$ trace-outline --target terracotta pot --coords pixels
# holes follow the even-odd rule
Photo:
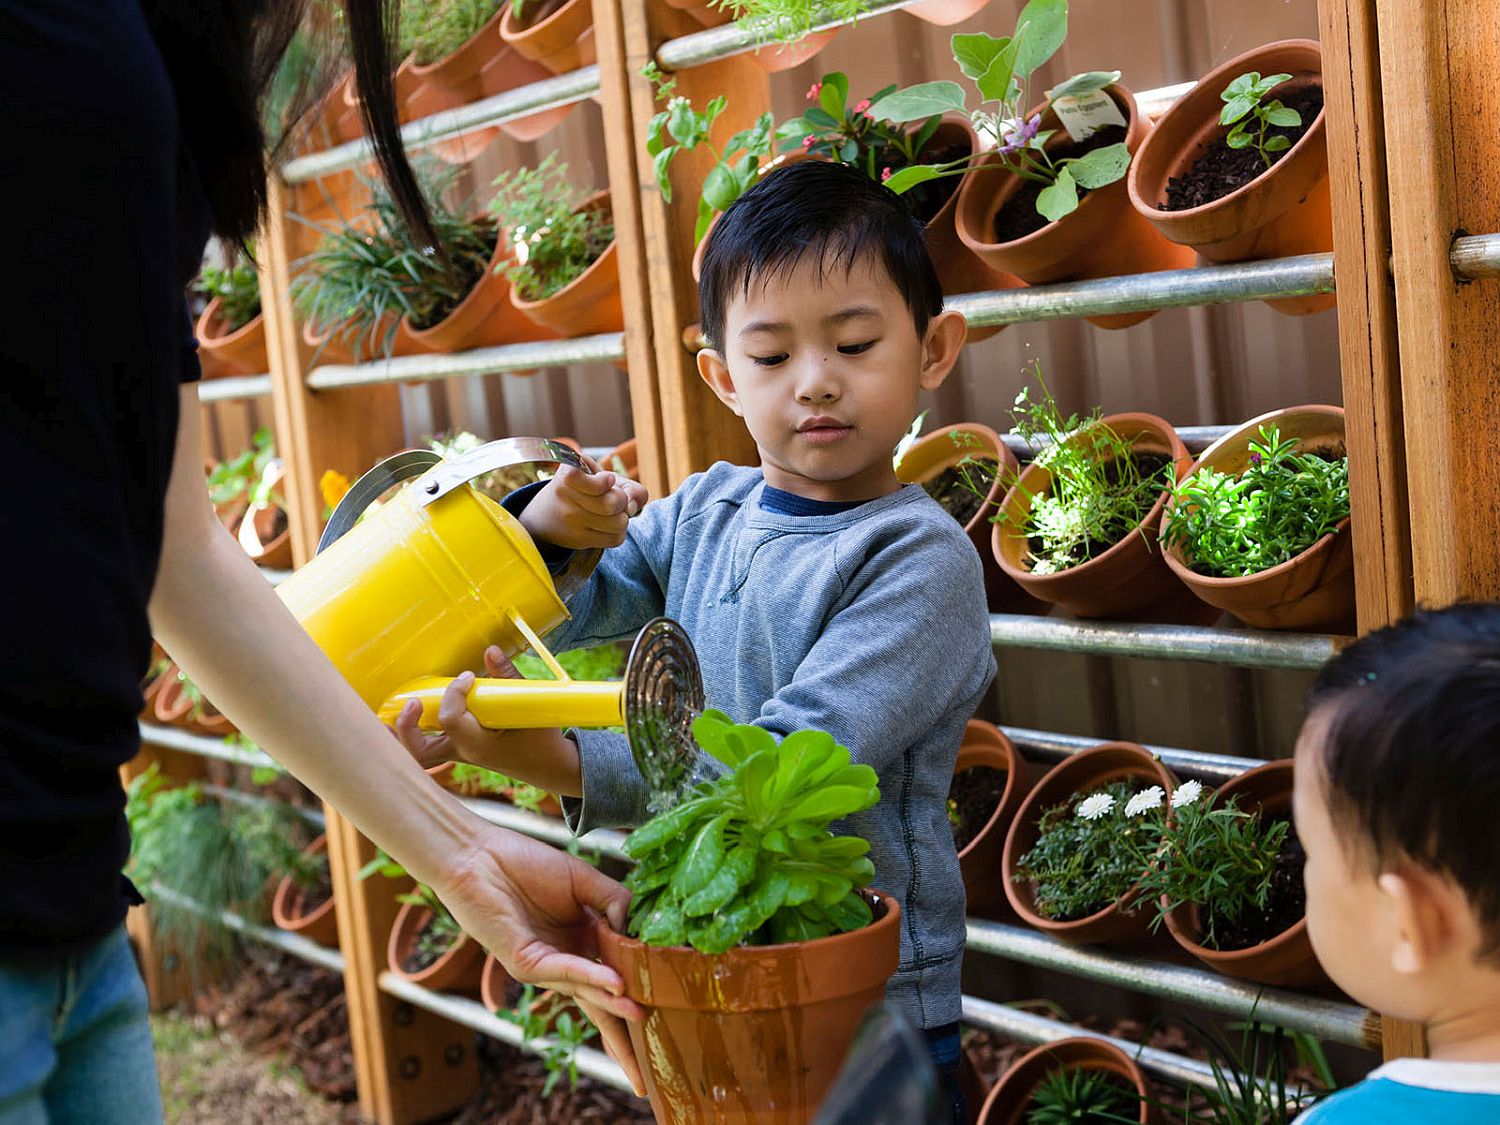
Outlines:
[[[371,354],[368,349],[370,331],[366,330],[359,334],[358,341],[361,351],[357,358],[351,345],[345,342],[337,329],[330,328],[319,335],[308,323],[303,326],[303,339],[313,355],[317,365],[350,364],[357,362],[371,362],[408,355],[427,354],[430,350],[417,341],[402,320],[398,325],[391,344],[391,353],[388,358],[383,352]],[[384,326],[374,332],[378,342],[383,336]]]
[[[416,329],[408,317],[403,319],[401,329],[420,350],[434,352],[455,352],[474,348],[557,338],[557,332],[520,313],[510,299],[511,284],[500,270],[510,257],[510,248],[504,236],[497,232],[495,248],[488,266],[468,295],[444,320],[426,329]]]
[[[1019,472],[1019,462],[995,431],[978,423],[957,423],[917,439],[904,453],[895,473],[903,483],[924,484],[971,456],[992,457],[1000,466],[981,508],[964,526],[980,557],[983,568],[987,605],[990,612],[1046,613],[1049,605],[1032,597],[1001,569],[990,548],[993,526],[990,521],[1009,486]],[[973,441],[960,446],[952,437],[956,433],[968,435]]]
[[[148,673],[142,684],[142,693],[143,703],[139,718],[143,721],[153,721],[155,717],[155,701],[166,683],[169,672],[175,674],[174,666],[169,663],[165,669],[154,676],[150,675],[149,668],[166,659],[166,654],[159,644],[153,641],[151,657],[148,663]]]
[[[771,43],[745,55],[768,73],[773,74],[792,69],[809,61],[827,47],[837,33],[837,29],[810,34],[791,44]]]
[[[450,948],[428,967],[416,973],[409,973],[402,968],[404,959],[431,918],[432,912],[427,907],[405,902],[396,916],[387,945],[388,968],[399,976],[433,990],[477,995],[486,950],[465,933]]]
[[[666,6],[686,13],[706,27],[716,27],[731,22],[734,17],[730,12],[712,7],[706,0],[665,0]]]
[[[979,1118],[981,1125],[1024,1125],[1028,1118],[1033,1094],[1050,1074],[1060,1069],[1083,1069],[1101,1071],[1118,1076],[1141,1097],[1137,1120],[1143,1124],[1159,1120],[1151,1101],[1155,1096],[1139,1066],[1119,1048],[1101,1039],[1078,1037],[1061,1040],[1038,1047],[1023,1056],[1002,1076],[985,1103]]]
[[[1032,572],[1025,561],[1029,545],[1022,535],[1004,523],[993,524],[991,552],[1002,571],[1032,596],[1059,606],[1077,617],[1166,618],[1191,618],[1196,609],[1164,560],[1157,538],[1161,516],[1170,491],[1164,489],[1138,528],[1098,556],[1067,570],[1041,576]],[[1135,450],[1168,455],[1174,460],[1179,480],[1192,462],[1185,446],[1169,424],[1157,416],[1133,413],[1108,416],[1101,420],[1123,438],[1136,438]],[[1033,461],[1003,499],[1000,509],[1011,522],[1022,520],[1029,511],[1033,495],[1043,495],[1050,486],[1050,471]]]
[[[992,724],[981,720],[969,720],[955,767],[955,775],[975,767],[986,766],[1005,772],[1006,778],[1000,798],[990,817],[981,830],[958,855],[967,901],[967,913],[972,916],[991,917],[1008,913],[1001,866],[1005,836],[1030,787],[1031,781],[1028,766],[1005,734]]]
[[[1167,915],[1167,928],[1180,947],[1221,974],[1273,986],[1305,987],[1326,983],[1327,979],[1315,956],[1308,933],[1305,917],[1267,942],[1236,950],[1213,950],[1198,943],[1202,935],[1199,907],[1185,903]],[[1218,806],[1237,794],[1242,811],[1260,811],[1265,818],[1290,818],[1295,766],[1290,759],[1270,762],[1242,774],[1221,786],[1212,798]]]
[[[319,365],[348,364],[354,362],[353,354],[332,328],[320,333],[316,332],[310,322],[304,322],[302,326],[302,336],[304,344],[308,348],[312,362]]]
[[[639,480],[639,464],[636,439],[631,438],[617,446],[606,455],[599,464],[602,469],[619,472],[623,471],[624,475],[632,480]]]
[[[205,699],[199,716],[193,715],[193,704],[186,694],[178,665],[174,664],[161,677],[162,682],[153,699],[153,714],[156,721],[213,737],[222,737],[235,732],[235,726]]]
[[[1133,208],[1171,241],[1191,247],[1210,262],[1237,262],[1333,250],[1325,112],[1321,111],[1299,140],[1268,170],[1249,183],[1210,203],[1179,211],[1162,210],[1170,180],[1186,174],[1207,148],[1227,135],[1230,128],[1219,124],[1222,91],[1235,77],[1252,70],[1266,75],[1288,73],[1293,77],[1272,91],[1271,98],[1282,99],[1299,87],[1322,86],[1321,52],[1317,41],[1297,39],[1264,45],[1227,61],[1203,76],[1194,87],[1159,118],[1133,161],[1126,179]],[[1269,300],[1278,311],[1301,315],[1334,307],[1334,294]]]
[[[1196,573],[1188,564],[1182,543],[1164,549],[1165,561],[1177,577],[1204,603],[1228,611],[1245,623],[1258,628],[1354,633],[1356,612],[1350,519],[1346,517],[1336,528],[1287,562],[1246,577],[1215,577]],[[1302,450],[1343,452],[1345,441],[1344,411],[1340,406],[1303,406],[1272,412],[1250,420],[1215,442],[1199,456],[1191,471],[1205,466],[1235,476],[1249,467],[1249,441],[1258,440],[1262,425],[1277,423],[1283,439],[1298,438]],[[1175,499],[1169,501],[1163,519],[1174,507]]]
[[[223,303],[221,298],[216,296],[206,306],[196,325],[195,331],[202,359],[211,357],[216,370],[213,377],[258,374],[269,372],[263,314],[258,314],[237,329],[227,330],[222,317]],[[209,369],[205,365],[204,372],[207,378]]]
[[[914,16],[936,26],[950,26],[961,22],[976,14],[988,4],[989,0],[919,0],[919,2],[908,5],[904,10]]]
[[[398,118],[403,123],[413,119],[413,101],[422,91],[423,81],[416,75],[412,58],[408,57],[399,64],[392,77],[394,100]],[[362,109],[357,87],[351,77],[350,82],[341,85],[342,97],[346,107],[352,110],[357,124],[355,137],[363,131]],[[366,166],[373,171],[375,167],[373,163]]]
[[[284,508],[273,501],[267,505],[252,507],[239,522],[237,538],[242,548],[259,565],[276,569],[289,569],[293,562],[290,531],[290,520]],[[272,470],[272,489],[278,487],[285,480],[286,472],[283,462],[279,467]],[[278,522],[284,524],[279,531],[275,528]]]
[[[1186,268],[1194,263],[1192,251],[1169,242],[1131,207],[1124,179],[1087,193],[1073,213],[1021,238],[997,244],[993,219],[1024,182],[1011,173],[980,170],[998,159],[991,156],[964,177],[957,201],[956,228],[961,240],[992,269],[1012,274],[1029,284],[1037,284]],[[1127,88],[1117,84],[1108,88],[1127,119],[1127,147],[1135,153],[1151,129]],[[1103,328],[1124,328],[1154,316],[1153,311],[1087,318]],[[1042,130],[1057,129],[1057,133],[1048,144],[1049,149],[1070,143],[1052,110],[1037,105],[1030,113],[1043,113]]]
[[[1170,770],[1141,746],[1128,742],[1107,742],[1070,756],[1047,772],[1028,795],[1013,820],[1005,841],[1002,859],[1003,888],[1012,908],[1024,922],[1056,938],[1076,943],[1098,943],[1145,939],[1153,913],[1134,889],[1097,913],[1070,921],[1057,921],[1044,916],[1036,907],[1032,884],[1017,879],[1021,858],[1037,843],[1041,814],[1051,806],[1071,801],[1120,780],[1138,781],[1144,786],[1159,785],[1170,795],[1176,780]]]
[[[566,337],[623,331],[624,322],[621,298],[617,243],[612,241],[602,254],[582,274],[551,296],[534,301],[525,300],[511,287],[510,299],[515,308],[533,321]],[[609,191],[596,192],[581,203],[578,210],[608,210],[610,206]]]
[[[487,955],[482,966],[480,981],[480,998],[487,1010],[497,1012],[510,1009],[511,1005],[506,1002],[505,991],[511,980],[508,974],[493,955]]]
[[[804,943],[738,948],[714,957],[686,948],[655,948],[616,933],[601,918],[598,933],[601,960],[623,976],[626,995],[646,1008],[646,1019],[629,1027],[657,1121],[666,1125],[708,1125],[713,1122],[782,1125],[809,1122],[839,1071],[861,1019],[870,1006],[880,1001],[899,960],[899,907],[890,896],[878,895],[873,924],[860,930]]]
[[[306,911],[306,892],[288,876],[281,879],[275,892],[272,904],[272,921],[278,928],[299,934],[327,947],[338,947],[336,899],[332,896]],[[319,835],[304,851],[305,855],[325,854],[327,850],[327,836]]]
[[[560,6],[541,19],[522,27],[513,15],[511,5],[505,5],[500,31],[503,41],[524,57],[538,63],[554,75],[570,72],[596,62],[592,5],[591,0],[565,0]],[[534,4],[540,4],[543,0],[529,0]]]

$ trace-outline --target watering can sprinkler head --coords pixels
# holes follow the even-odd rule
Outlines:
[[[674,805],[693,786],[722,772],[720,764],[698,750],[691,726],[705,706],[700,668],[690,639],[678,623],[662,617],[647,624],[633,644],[623,681],[597,683],[571,680],[541,639],[567,617],[566,602],[588,579],[602,552],[576,550],[558,575],[551,575],[518,519],[468,485],[471,480],[496,470],[529,463],[562,463],[589,468],[575,449],[537,437],[495,441],[448,460],[428,451],[406,451],[378,464],[355,483],[333,512],[313,560],[277,588],[284,601],[369,705],[389,723],[413,697],[422,703],[422,727],[436,730],[438,704],[453,675],[481,664],[485,647],[495,642],[509,657],[528,647],[552,670],[553,680],[479,679],[468,695],[468,707],[482,725],[496,729],[560,727],[624,727],[637,766],[651,793],[652,812]],[[375,512],[369,507],[395,486],[411,482]]]

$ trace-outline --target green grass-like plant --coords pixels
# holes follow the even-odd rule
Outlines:
[[[502,0],[402,0],[398,36],[399,54],[412,53],[417,64],[429,65],[447,57],[463,46],[490,20],[501,5]]]
[[[1082,1123],[1135,1125],[1139,1118],[1139,1093],[1124,1087],[1122,1078],[1110,1072],[1084,1067],[1069,1067],[1053,1069],[1032,1093],[1025,1120],[1028,1125],[1078,1125]]]
[[[628,837],[623,847],[637,864],[624,883],[633,892],[628,933],[653,946],[690,946],[706,954],[720,954],[736,946],[805,941],[858,929],[873,920],[870,904],[859,892],[874,878],[868,843],[859,837],[834,835],[829,824],[874,806],[880,800],[876,774],[869,766],[852,764],[848,750],[823,731],[798,731],[780,741],[761,727],[734,724],[725,714],[710,709],[694,723],[694,736],[701,748],[731,769],[729,774],[697,786],[687,801],[647,822]]]
[[[257,271],[253,265],[240,256],[227,268],[209,264],[204,265],[193,287],[197,292],[210,299],[217,297],[221,299],[221,314],[226,330],[232,332],[244,326],[260,314],[261,306]]]
[[[611,214],[606,209],[575,210],[586,195],[570,181],[568,167],[550,152],[536,167],[505,171],[492,182],[497,192],[489,204],[491,215],[515,248],[515,258],[501,267],[522,298],[532,301],[548,298],[578,278],[603,254],[615,237]]]
[[[1179,546],[1193,571],[1215,577],[1250,576],[1290,560],[1336,530],[1350,512],[1347,456],[1326,459],[1312,453],[1299,453],[1297,439],[1282,439],[1278,425],[1261,426],[1259,441],[1250,441],[1250,465],[1237,477],[1206,467],[1200,468],[1175,486],[1175,501],[1164,521],[1161,540],[1168,546]]]

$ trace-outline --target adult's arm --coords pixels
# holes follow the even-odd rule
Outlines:
[[[602,1013],[639,1018],[640,1010],[621,995],[624,985],[616,973],[593,960],[595,911],[623,929],[629,893],[588,864],[538,842],[491,825],[432,782],[310,639],[214,514],[202,480],[197,392],[190,384],[181,391],[181,418],[166,505],[165,540],[149,611],[154,635],[191,678],[243,732],[422,881],[434,889],[466,931],[494,954],[515,979],[570,993],[586,1004],[618,1061],[633,1072],[633,1057],[622,1026]]]

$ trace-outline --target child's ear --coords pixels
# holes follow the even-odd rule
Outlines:
[[[1406,862],[1398,871],[1388,871],[1378,875],[1377,884],[1384,899],[1394,940],[1391,949],[1392,970],[1405,975],[1416,975],[1426,971],[1449,950],[1458,935],[1450,897],[1432,874]]]
[[[945,310],[929,322],[923,345],[923,353],[919,384],[923,390],[934,391],[940,387],[956,364],[967,334],[967,322],[962,314],[953,310]]]
[[[704,348],[697,352],[696,360],[700,375],[721,401],[733,411],[736,416],[742,416],[737,394],[727,365],[721,353],[714,349]]]

